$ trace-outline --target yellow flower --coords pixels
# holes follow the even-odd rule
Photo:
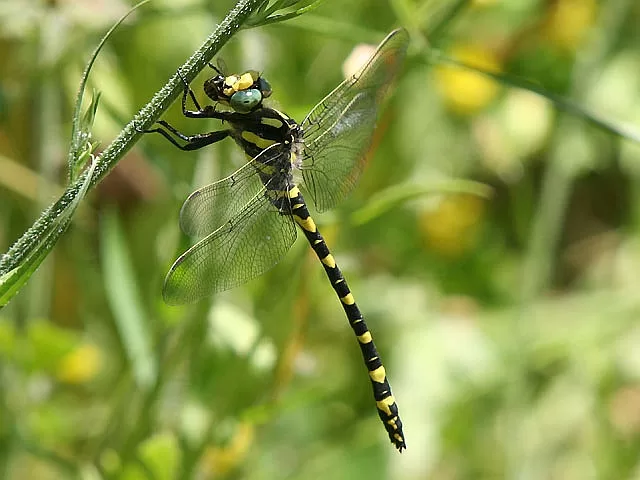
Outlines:
[[[459,114],[470,115],[475,114],[494,100],[499,90],[499,85],[493,80],[482,74],[451,65],[441,65],[435,70],[436,84],[442,95],[449,109]],[[448,54],[461,62],[473,67],[492,72],[500,71],[500,62],[496,55],[488,49],[480,46],[468,45],[461,45],[453,48]]]
[[[225,448],[215,447],[208,447],[205,452],[202,461],[201,467],[204,472],[210,476],[221,477],[236,469],[241,463],[245,461],[247,454],[254,440],[255,432],[253,424],[247,422],[239,423],[236,433],[229,444]]]
[[[57,376],[60,381],[73,384],[81,384],[94,378],[100,369],[102,361],[101,353],[97,347],[89,344],[85,344],[76,348],[64,356],[58,364],[57,372]]]
[[[588,30],[592,25],[597,13],[597,6],[595,0],[560,0],[555,2],[548,14],[543,31],[549,41],[560,47],[570,51],[574,51],[584,39]]]
[[[466,194],[460,194],[443,197],[434,208],[423,211],[420,217],[420,227],[429,247],[441,254],[448,257],[456,257],[462,254],[475,244],[477,236],[478,227],[484,215],[484,200],[477,196]]]

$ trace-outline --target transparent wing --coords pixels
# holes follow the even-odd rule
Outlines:
[[[379,106],[404,59],[409,39],[405,29],[397,29],[386,37],[364,67],[357,73],[347,79],[315,106],[302,123],[304,134],[304,155],[301,166],[304,182],[318,210],[323,211],[333,207],[346,197],[353,188],[362,171],[364,157],[371,141]]]
[[[264,186],[244,207],[236,216],[193,246],[178,258],[171,268],[165,280],[163,291],[163,296],[166,303],[175,305],[193,302],[203,297],[232,288],[260,275],[278,263],[294,242],[296,237],[295,226],[291,217],[280,213],[276,207],[268,200]]]
[[[281,144],[274,144],[262,152],[231,175],[223,179],[194,191],[185,201],[180,211],[180,225],[183,232],[192,237],[202,237],[208,235],[222,225],[228,220],[236,216],[245,206],[264,187],[257,171],[264,171],[281,153]]]

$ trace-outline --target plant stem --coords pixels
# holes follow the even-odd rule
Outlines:
[[[171,78],[124,128],[114,140],[96,159],[97,164],[89,183],[89,187],[96,186],[136,142],[144,130],[153,124],[183,91],[183,82],[177,72]],[[14,243],[7,253],[0,258],[0,276],[9,272],[21,264],[38,244],[38,239],[46,235],[54,223],[78,195],[89,171],[85,170],[76,181],[70,184],[60,198],[45,210],[37,221],[19,240]],[[263,4],[266,0],[240,0],[202,45],[179,69],[180,73],[189,83],[207,63],[255,11]]]

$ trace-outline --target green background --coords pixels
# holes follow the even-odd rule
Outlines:
[[[640,479],[640,236],[640,146],[593,124],[606,121],[640,130],[640,9],[634,0],[478,1],[326,0],[316,9],[290,21],[238,32],[220,53],[231,71],[261,70],[275,90],[270,104],[299,120],[343,79],[343,62],[358,44],[374,45],[399,24],[409,29],[412,40],[406,65],[382,114],[365,171],[354,193],[339,208],[315,217],[368,322],[383,357],[405,427],[407,451],[397,454],[379,423],[362,360],[339,303],[303,237],[276,268],[243,286],[186,307],[168,307],[161,300],[162,280],[173,260],[190,244],[178,227],[179,206],[191,191],[234,171],[245,159],[231,140],[192,154],[175,150],[158,136],[145,136],[82,202],[70,228],[25,288],[0,313],[0,479],[98,478],[131,479],[216,478],[277,479]],[[5,252],[60,193],[67,180],[66,161],[73,103],[83,67],[104,33],[131,5],[127,2],[0,0],[0,252]],[[93,135],[103,149],[200,44],[233,6],[233,1],[154,0],[134,13],[109,39],[90,76],[88,87],[102,92]],[[219,123],[182,119],[178,101],[162,117],[182,130],[194,133],[219,128]],[[499,81],[443,63],[443,54],[500,76]],[[553,107],[557,97],[581,107],[569,115]],[[207,68],[191,85],[204,103],[200,86],[211,72]],[[547,93],[538,95],[514,86],[524,81]]]

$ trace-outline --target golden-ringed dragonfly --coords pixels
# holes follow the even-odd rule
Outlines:
[[[227,75],[213,66],[217,74],[204,82],[204,92],[215,104],[201,107],[186,81],[182,101],[182,112],[188,118],[214,118],[222,121],[226,129],[193,135],[185,135],[163,120],[158,122],[161,126],[148,131],[160,133],[181,150],[195,150],[231,137],[251,159],[230,176],[194,191],[187,199],[180,212],[180,225],[185,234],[202,238],[176,260],[165,279],[162,295],[168,304],[184,304],[236,286],[262,274],[280,261],[295,241],[297,223],[320,260],[356,336],[368,371],[378,412],[391,441],[400,452],[406,447],[401,421],[385,370],[368,328],[343,275],[311,216],[294,176],[301,174],[301,183],[320,212],[332,208],[347,196],[360,176],[372,138],[379,107],[404,59],[409,39],[405,29],[397,29],[387,36],[361,70],[348,78],[317,104],[300,124],[283,113],[263,105],[263,100],[271,95],[271,88],[258,72],[249,71],[239,75]],[[189,96],[197,110],[186,108]],[[228,110],[217,110],[217,104],[222,104]]]

